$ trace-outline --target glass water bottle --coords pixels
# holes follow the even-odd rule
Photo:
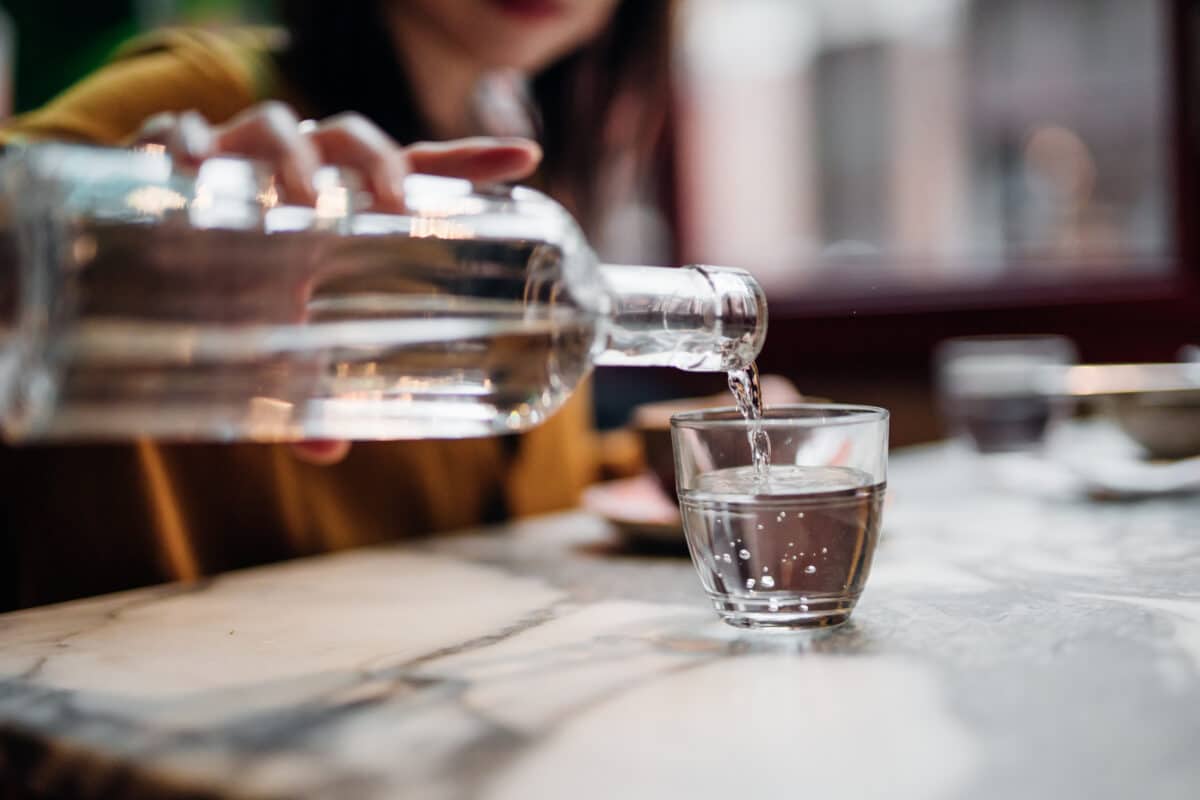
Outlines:
[[[544,195],[526,188],[480,189],[465,181],[412,174],[405,181],[406,214],[377,214],[347,173],[327,167],[318,174],[316,207],[283,205],[270,176],[251,160],[215,157],[187,174],[162,153],[49,145],[10,150],[0,164],[0,426],[9,441],[56,439],[294,440],[309,438],[384,439],[473,436],[526,430],[555,412],[594,365],[643,365],[714,371],[746,367],[758,353],[766,333],[766,303],[759,285],[744,271],[714,267],[664,268],[600,265],[569,213]]]

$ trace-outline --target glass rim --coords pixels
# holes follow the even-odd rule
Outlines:
[[[676,413],[670,419],[671,428],[709,429],[730,428],[747,428],[756,423],[765,428],[810,427],[831,427],[857,425],[888,420],[891,414],[887,409],[868,405],[829,403],[799,403],[766,406],[762,419],[748,421],[734,405]]]

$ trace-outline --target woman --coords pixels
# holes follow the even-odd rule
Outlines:
[[[586,223],[596,217],[604,167],[629,154],[648,155],[661,128],[666,81],[669,4],[664,0],[404,0],[344,2],[284,1],[285,41],[270,31],[169,31],[132,45],[104,68],[47,106],[12,122],[2,132],[3,142],[56,138],[115,145],[157,141],[181,159],[197,161],[224,151],[271,161],[286,193],[296,202],[312,202],[311,175],[322,161],[352,166],[365,175],[381,208],[399,208],[402,175],[414,169],[490,181],[521,179],[542,163],[533,179],[569,205]],[[245,565],[569,506],[593,471],[588,404],[583,392],[546,425],[522,437],[444,442],[312,443],[299,448],[264,445],[137,445],[6,449],[0,456],[0,477],[6,486],[0,564],[3,608],[28,605],[165,580],[184,579]],[[538,141],[469,138],[491,133],[534,135]]]

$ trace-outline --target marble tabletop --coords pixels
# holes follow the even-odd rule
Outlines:
[[[867,591],[850,624],[819,635],[778,635],[737,631],[717,621],[685,557],[629,551],[599,518],[574,512],[426,542],[348,552],[235,573],[197,584],[170,585],[0,616],[0,785],[31,787],[49,796],[413,798],[889,798],[1200,798],[1200,498],[1178,497],[1119,503],[1094,501],[1068,492],[997,490],[942,447],[894,454],[884,532]]]

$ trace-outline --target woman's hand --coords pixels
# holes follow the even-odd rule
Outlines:
[[[403,177],[412,172],[463,178],[480,183],[509,181],[530,175],[541,159],[541,149],[533,140],[480,137],[437,143],[418,143],[403,148],[366,117],[352,113],[340,114],[319,122],[301,121],[287,105],[269,101],[246,110],[222,125],[212,126],[198,112],[168,113],[149,118],[135,140],[135,145],[159,144],[176,160],[194,165],[214,155],[233,154],[256,158],[272,167],[287,202],[309,204],[315,202],[314,175],[323,163],[348,167],[363,175],[379,210],[403,212]]]
[[[251,157],[270,165],[286,203],[311,204],[316,200],[314,185],[315,172],[325,164],[352,168],[363,177],[379,211],[404,212],[403,178],[414,172],[462,178],[481,183],[515,180],[530,175],[541,159],[541,148],[531,140],[479,138],[401,146],[368,119],[355,113],[340,114],[319,122],[301,121],[285,103],[267,102],[248,109],[222,125],[212,126],[198,112],[168,113],[149,118],[136,138],[136,145],[159,144],[177,161],[195,165],[210,157],[227,154]],[[311,441],[294,444],[295,455],[313,464],[330,464],[342,460],[350,448],[347,441]]]

